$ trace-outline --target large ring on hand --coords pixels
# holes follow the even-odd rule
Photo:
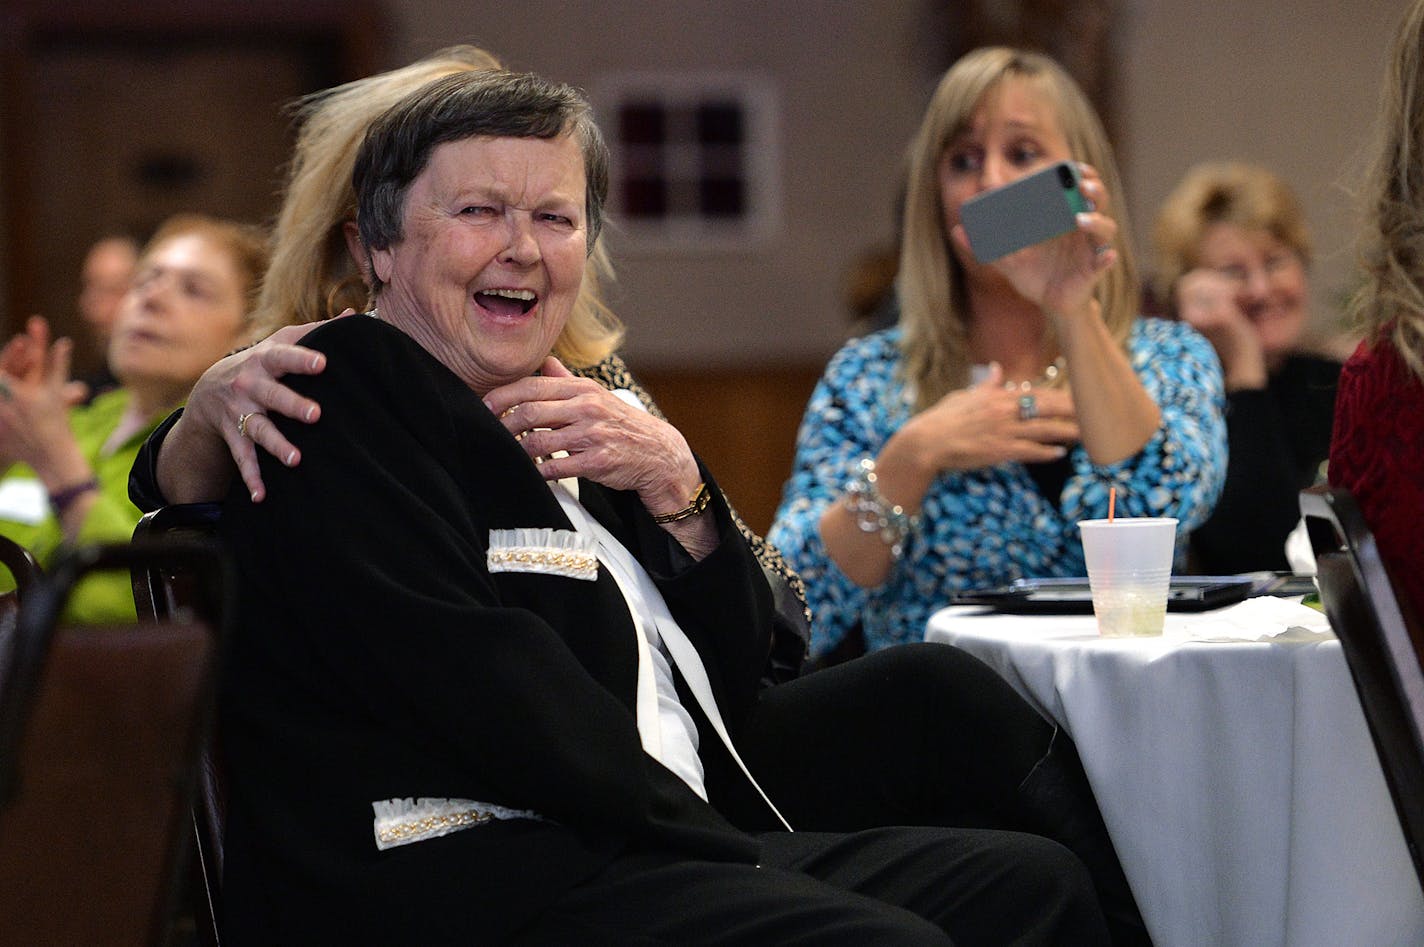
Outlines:
[[[247,412],[240,415],[237,422],[237,430],[240,436],[244,438],[250,438],[247,428],[247,424],[251,419],[259,414],[259,412]]]
[[[1024,394],[1018,400],[1018,411],[1020,420],[1027,421],[1037,418],[1039,414],[1035,396],[1031,394]]]

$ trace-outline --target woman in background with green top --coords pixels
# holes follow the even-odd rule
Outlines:
[[[67,338],[50,342],[47,322],[37,316],[0,353],[0,502],[0,532],[30,549],[46,565],[62,545],[128,541],[141,514],[127,497],[128,474],[139,447],[158,422],[185,400],[198,375],[242,341],[266,259],[266,242],[259,232],[237,224],[196,215],[169,217],[146,247],[115,326],[107,360],[121,386],[81,408],[70,408],[69,369],[73,345]],[[91,578],[71,601],[69,618],[81,621],[121,620],[135,616],[131,585],[124,575]]]

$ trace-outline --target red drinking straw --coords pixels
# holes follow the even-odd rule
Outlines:
[[[1109,523],[1113,521],[1115,513],[1115,509],[1116,487],[1111,485],[1110,489],[1109,500],[1108,519]]]

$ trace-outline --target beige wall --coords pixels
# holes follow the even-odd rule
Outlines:
[[[890,240],[896,165],[941,61],[934,40],[941,0],[530,0],[514,6],[489,0],[389,0],[392,65],[455,41],[488,45],[515,65],[590,87],[608,70],[748,68],[770,78],[781,95],[784,224],[775,240],[743,251],[698,255],[617,254],[622,278],[615,302],[632,328],[627,354],[637,367],[818,362],[835,349],[847,326],[839,285],[848,264],[863,248]],[[1405,0],[1121,0],[1120,146],[1139,243],[1145,239],[1153,208],[1189,164],[1208,157],[1236,156],[1268,162],[1295,184],[1307,204],[1319,249],[1316,286],[1322,314],[1350,279],[1351,202],[1346,189],[1356,180],[1390,35]]]
[[[780,237],[763,247],[691,257],[617,252],[621,275],[618,307],[632,328],[627,352],[636,366],[821,360],[834,350],[846,328],[839,281],[857,251],[889,238],[896,162],[927,95],[939,55],[931,46],[934,4],[924,0],[655,0],[622,3],[569,0],[524,0],[516,14],[506,4],[466,0],[394,0],[397,58],[409,58],[456,39],[488,45],[514,64],[589,86],[607,69],[749,68],[771,77],[781,93],[785,224]],[[1400,0],[1121,0],[1120,148],[1139,245],[1145,243],[1153,209],[1188,165],[1205,158],[1234,156],[1267,162],[1294,183],[1306,204],[1319,248],[1316,284],[1321,313],[1349,279],[1350,200],[1344,188],[1355,178],[1357,154],[1371,121],[1387,43],[1405,3]]]

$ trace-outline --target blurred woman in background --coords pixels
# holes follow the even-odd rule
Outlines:
[[[81,268],[80,289],[76,302],[80,318],[91,337],[94,350],[101,356],[101,363],[79,379],[87,387],[84,396],[86,403],[118,384],[107,367],[106,352],[123,300],[131,283],[141,247],[138,241],[125,234],[110,234],[97,239],[87,251]]]
[[[1080,89],[1060,66],[1043,55],[989,47],[966,55],[942,78],[912,145],[900,261],[898,326],[849,342],[830,362],[803,419],[793,471],[769,537],[805,580],[814,620],[813,652],[824,656],[862,634],[869,649],[921,639],[928,616],[961,590],[1002,585],[1020,577],[1084,575],[1077,520],[1106,516],[1111,488],[1116,488],[1118,515],[1178,517],[1183,533],[1204,520],[1220,488],[1225,450],[1219,369],[1207,343],[1188,325],[1137,318],[1138,285],[1116,168],[1103,127]],[[1079,216],[1076,231],[986,265],[975,260],[959,222],[960,206],[969,198],[1060,162],[1079,162],[1083,193],[1094,209]]]
[[[252,228],[198,215],[179,215],[166,220],[146,247],[137,264],[133,284],[123,300],[108,349],[109,365],[120,386],[81,408],[70,409],[69,370],[73,344],[68,338],[50,342],[48,324],[37,316],[0,354],[0,463],[8,468],[0,485],[0,531],[31,550],[46,565],[61,544],[128,541],[141,514],[127,496],[128,475],[141,444],[165,416],[184,401],[198,376],[243,339],[259,279],[267,261],[264,235]],[[87,622],[131,618],[135,615],[131,584],[126,576],[106,576],[88,580],[71,602],[70,616]]]
[[[1310,319],[1310,241],[1301,207],[1287,185],[1269,170],[1242,162],[1200,164],[1189,171],[1160,208],[1154,231],[1157,295],[1169,301],[1175,314],[1208,337],[1221,361],[1226,389],[1230,460],[1225,487],[1211,518],[1191,535],[1192,567],[1210,575],[1288,569],[1284,541],[1299,519],[1298,491],[1317,481],[1328,452],[1339,361],[1304,350]]]

